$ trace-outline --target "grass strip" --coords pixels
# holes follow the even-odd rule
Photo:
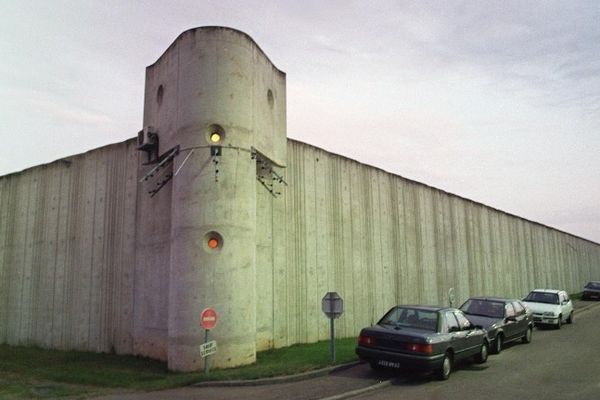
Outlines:
[[[311,344],[300,344],[284,348],[258,352],[256,364],[237,368],[212,370],[208,376],[202,372],[186,373],[168,372],[166,363],[142,357],[84,352],[50,350],[33,347],[27,347],[0,345],[0,387],[0,397],[10,395],[17,397],[47,397],[44,393],[48,392],[54,397],[83,394],[87,391],[81,387],[89,386],[92,391],[96,388],[118,388],[147,391],[171,388],[209,380],[243,380],[295,374],[332,365],[329,354],[329,340]],[[356,360],[354,350],[356,338],[336,340],[337,365]],[[55,385],[61,383],[66,385]]]

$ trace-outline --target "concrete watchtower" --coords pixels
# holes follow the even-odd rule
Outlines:
[[[256,354],[256,225],[257,159],[273,165],[284,166],[286,159],[286,129],[285,74],[276,68],[252,39],[242,32],[222,27],[206,27],[185,31],[146,72],[144,127],[153,127],[159,138],[159,155],[178,145],[180,150],[173,163],[173,172],[179,171],[172,179],[170,206],[170,236],[167,355],[170,369],[184,371],[198,370],[204,365],[197,349],[203,338],[199,323],[199,313],[206,307],[214,307],[219,315],[219,324],[210,336],[218,341],[219,350],[212,364],[221,368],[254,362]],[[221,145],[220,154],[209,146]]]

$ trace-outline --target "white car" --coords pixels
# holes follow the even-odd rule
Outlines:
[[[529,293],[527,297],[522,302],[530,309],[533,314],[533,321],[535,325],[553,325],[559,330],[563,322],[572,323],[574,310],[573,304],[565,290],[547,289],[535,289]]]

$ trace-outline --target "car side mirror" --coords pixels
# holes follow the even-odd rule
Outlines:
[[[451,326],[449,329],[449,331],[450,333],[455,332],[456,332],[460,331],[460,327],[455,326]]]
[[[505,321],[507,322],[511,321],[509,322],[514,322],[516,321],[516,317],[514,316],[509,316],[505,318]]]

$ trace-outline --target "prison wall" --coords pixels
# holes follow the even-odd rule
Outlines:
[[[135,228],[138,155],[133,141],[127,141],[5,176],[0,177],[0,342],[12,345],[35,345],[48,348],[83,350],[101,352],[133,353],[134,276],[135,256]]]
[[[397,303],[448,304],[448,289],[455,288],[457,305],[474,294],[521,298],[535,287],[558,287],[576,293],[587,280],[600,278],[600,245],[314,147],[286,138],[286,78],[249,36],[229,28],[209,27],[185,31],[146,72],[144,128],[155,127],[160,138],[159,155],[179,146],[179,155],[158,172],[141,157],[135,138],[0,178],[0,343],[143,355],[168,361],[169,368],[188,372],[202,367],[198,346],[204,338],[197,319],[202,308],[214,307],[219,314],[219,323],[210,336],[220,344],[213,366],[226,367],[252,363],[258,350],[328,339],[329,323],[321,311],[321,300],[327,291],[337,291],[345,300],[345,314],[336,322],[338,337],[355,337],[362,327],[375,323],[386,310]],[[212,133],[219,132],[222,155],[212,154]],[[153,191],[167,175],[173,178],[157,193]],[[218,248],[208,247],[208,238],[220,238]],[[276,180],[282,174],[287,185]]]
[[[276,198],[257,186],[257,350],[328,339],[329,323],[321,311],[321,300],[327,291],[337,291],[345,300],[345,314],[335,323],[339,337],[355,337],[361,328],[374,323],[394,304],[404,303],[448,305],[448,289],[456,288],[456,306],[474,294],[521,298],[535,287],[557,287],[578,293],[586,281],[600,277],[600,245],[551,228],[386,172],[296,141],[288,140],[288,167],[284,171],[288,185],[281,187],[282,195]]]

